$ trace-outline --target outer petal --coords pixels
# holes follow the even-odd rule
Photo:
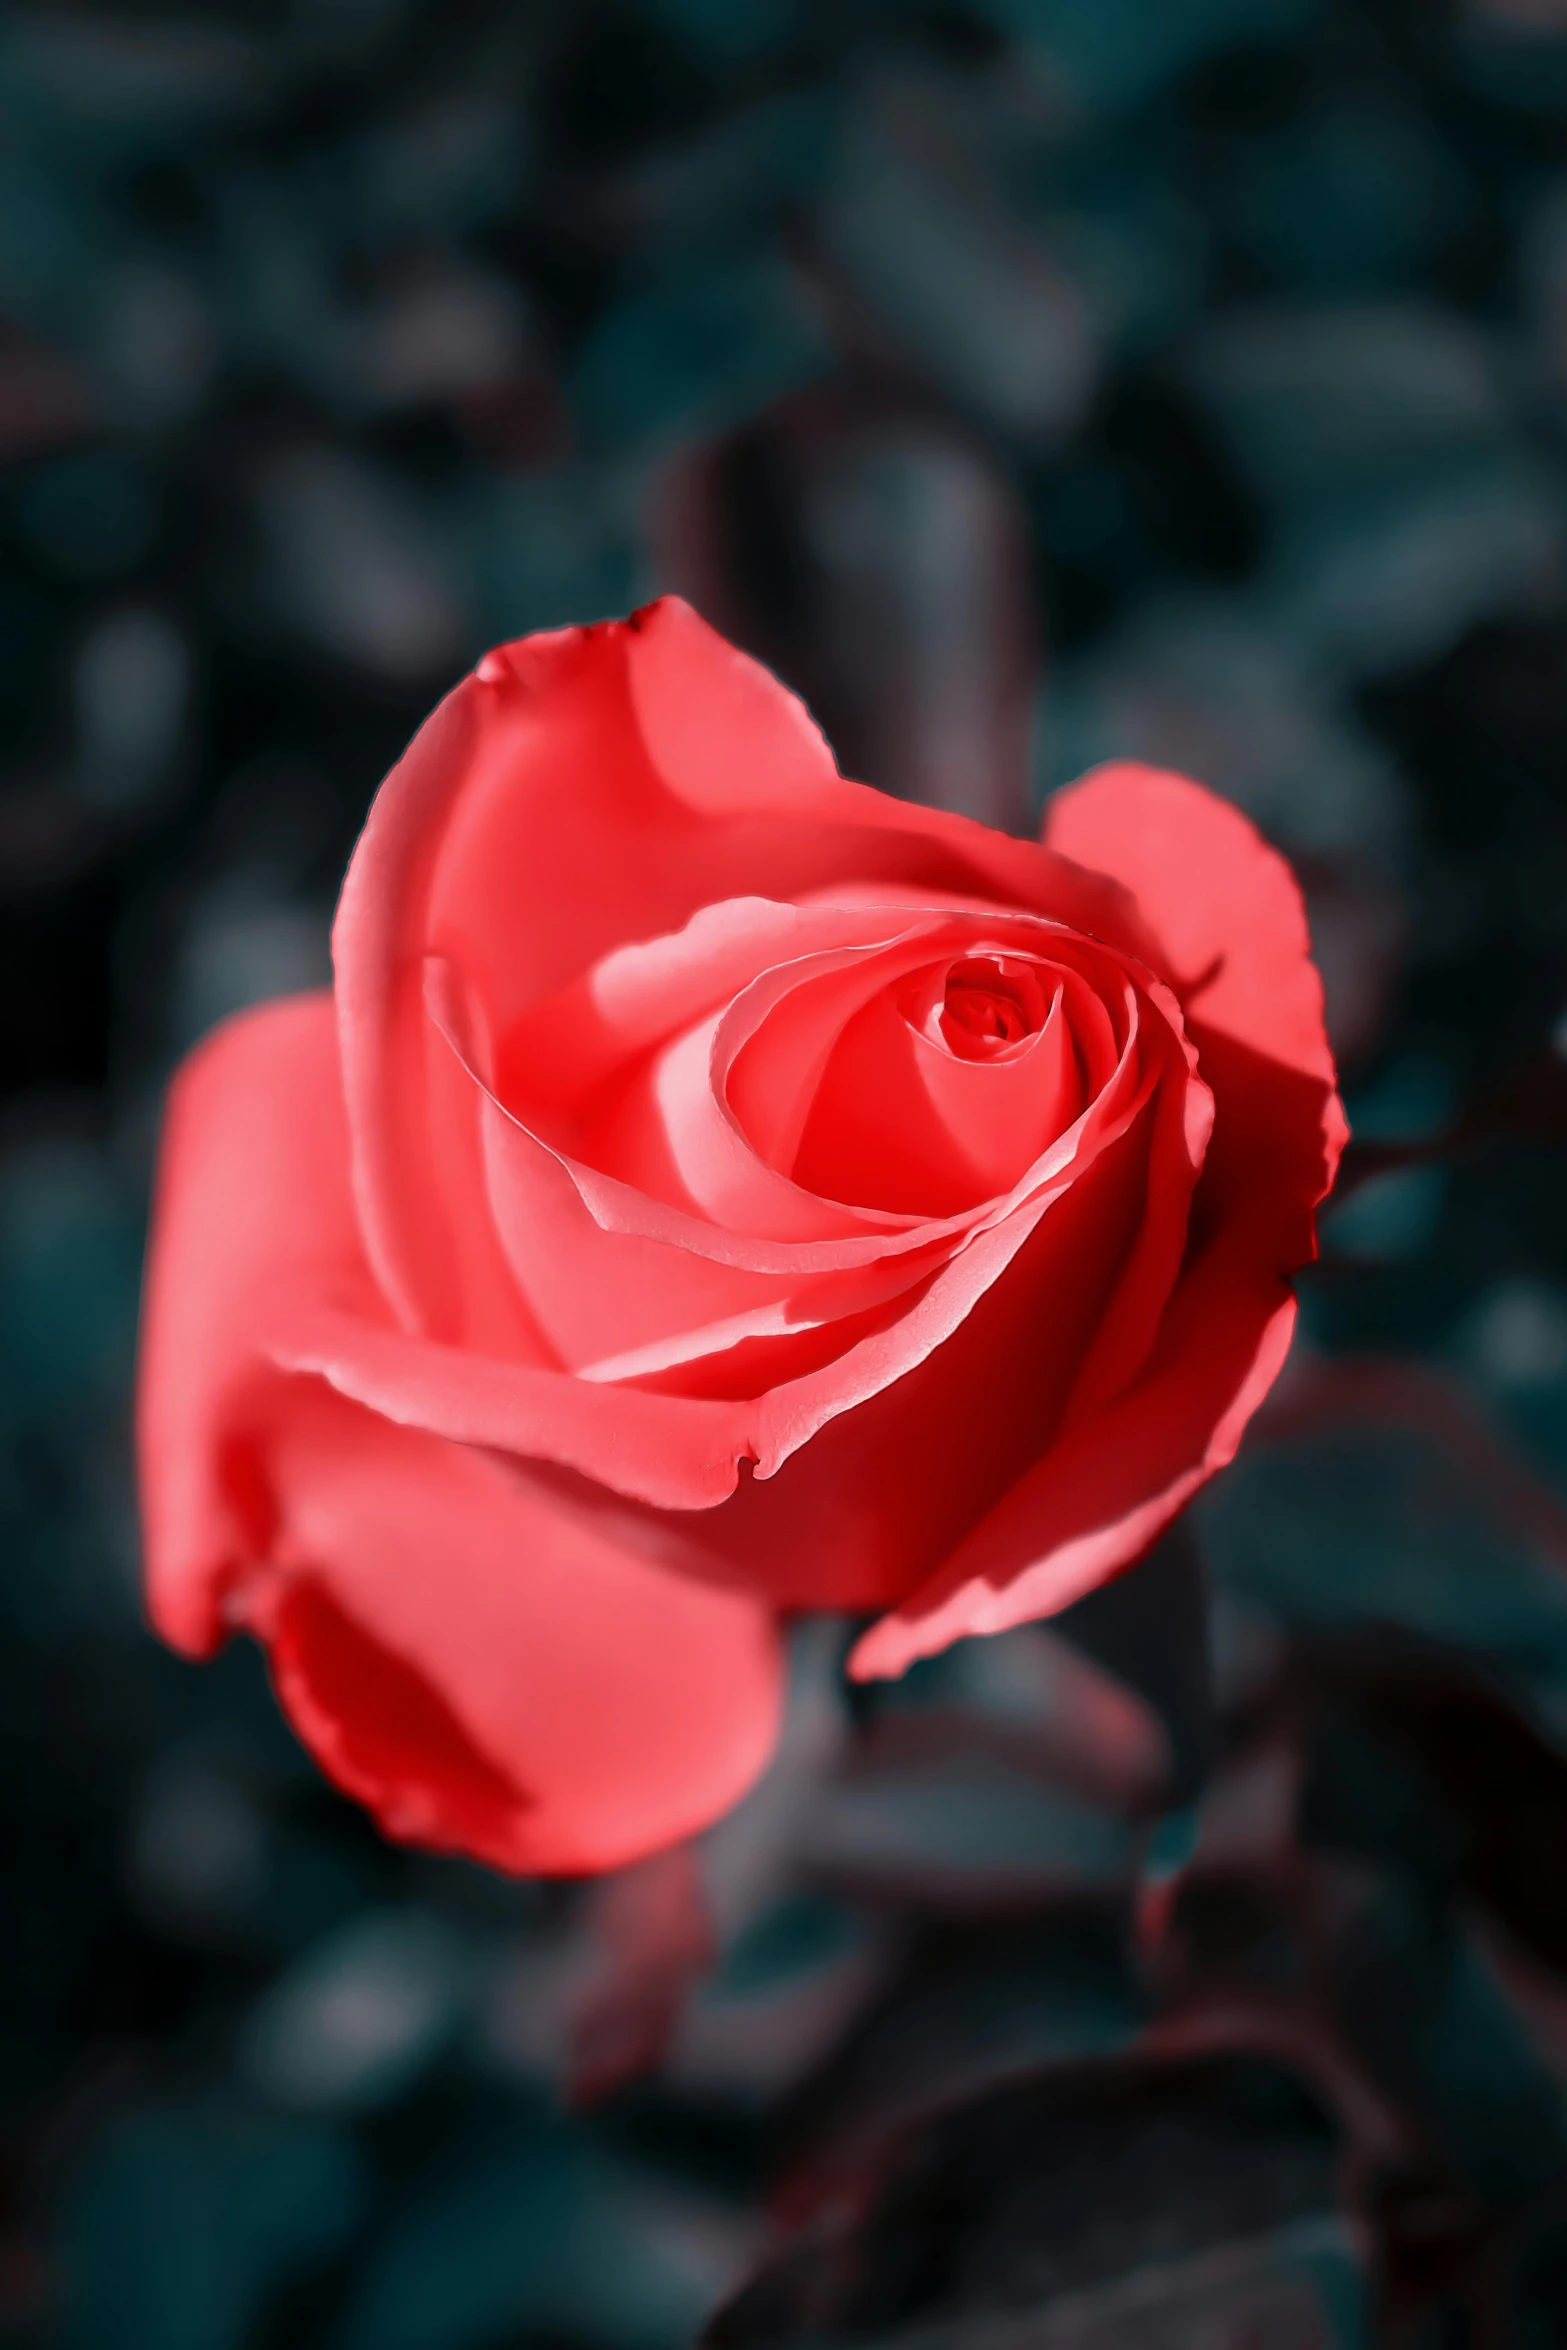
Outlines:
[[[158,1631],[188,1654],[209,1652],[221,1639],[228,1591],[257,1555],[267,1512],[251,1461],[236,1454],[234,1438],[270,1383],[265,1343],[298,1315],[335,1310],[358,1321],[384,1315],[362,1262],[344,1173],[345,1143],[329,996],[300,996],[224,1023],[194,1051],[176,1075],[167,1103],[143,1299],[137,1398],[137,1447],[149,1604]]]
[[[1213,1136],[1192,1211],[1193,1246],[1146,1365],[1125,1391],[1069,1418],[1061,1436],[928,1582],[862,1639],[851,1662],[859,1677],[894,1674],[966,1633],[995,1631],[1057,1610],[1138,1558],[1208,1476],[1227,1463],[1285,1359],[1296,1312],[1288,1278],[1315,1254],[1314,1209],[1331,1185],[1346,1134],[1299,889],[1288,867],[1239,812],[1193,782],[1124,764],[1100,769],[1050,804],[1049,839],[1124,881],[1137,895],[1166,975],[1180,999],[1216,1109]]]
[[[151,1613],[164,1636],[191,1653],[213,1647],[227,1623],[246,1622],[270,1645],[282,1701],[331,1774],[375,1808],[389,1832],[473,1853],[503,1867],[556,1871],[613,1866],[690,1832],[728,1808],[767,1759],[780,1695],[774,1624],[757,1602],[668,1575],[555,1505],[519,1473],[463,1446],[394,1423],[276,1365],[294,1331],[326,1316],[395,1342],[364,1265],[353,1216],[332,1004],[310,996],[245,1016],[216,1032],[183,1069],[171,1097],[148,1272],[139,1393],[138,1433]]]
[[[1279,1374],[1293,1330],[1296,1306],[1280,1280],[1260,1278],[1231,1249],[1217,1250],[1176,1292],[1155,1360],[1120,1398],[1062,1438],[1011,1490],[934,1577],[860,1639],[849,1665],[856,1678],[892,1677],[963,1636],[1002,1631],[1059,1611],[1139,1558],[1206,1480],[1232,1459],[1246,1425]]]
[[[1345,1139],[1333,1060],[1324,1029],[1321,982],[1312,960],[1304,905],[1292,869],[1233,805],[1186,777],[1127,761],[1102,766],[1052,799],[1045,814],[1046,839],[1065,855],[1126,884],[1163,958],[1157,965],[1173,986],[1189,1021],[1320,1082],[1324,1130]]]
[[[389,1835],[466,1852],[504,1869],[558,1874],[617,1867],[705,1827],[737,1800],[766,1764],[779,1726],[780,1675],[774,1624],[754,1601],[661,1571],[567,1514],[495,1459],[390,1424],[312,1385],[282,1412],[270,1454],[280,1517],[273,1553],[278,1572],[254,1586],[248,1613],[270,1643],[280,1697],[298,1729],[335,1779],[372,1808]]]
[[[1321,980],[1312,961],[1304,903],[1292,869],[1234,806],[1184,777],[1127,763],[1101,767],[1053,801],[1047,814],[1048,835],[1134,889],[1215,1096],[1216,1119],[1198,1210],[1210,1231],[1229,1224],[1250,1235],[1252,1260],[1280,1277],[1292,1273],[1315,1256],[1314,1209],[1332,1186],[1348,1131],[1324,1024]]]

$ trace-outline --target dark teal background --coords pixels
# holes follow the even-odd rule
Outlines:
[[[1286,2303],[1339,2343],[1542,2345],[1566,2338],[1567,1822],[1567,1119],[1567,11],[1547,0],[197,0],[184,7],[0,8],[0,2338],[34,2350],[675,2350],[760,2257],[764,2193],[836,2162],[862,2186],[836,2286],[805,2264],[730,2320],[736,2341],[971,2322],[1239,2239],[1272,2247],[1217,2336],[1176,2313],[1168,2342],[1284,2340]],[[430,703],[490,641],[628,608],[674,586],[807,694],[851,773],[1024,829],[1052,788],[1110,753],[1183,765],[1247,807],[1302,871],[1357,1134],[1382,1169],[1329,1217],[1291,1408],[1196,1514],[1192,1552],[1065,1649],[1023,1639],[848,1706],[835,1627],[803,1641],[786,1763],[706,1859],[723,1952],[661,2071],[571,2118],[568,2075],[635,2068],[589,2041],[606,1931],[595,1900],[386,1849],[283,1730],[250,1648],[196,1670],[159,1650],[140,1619],[127,1419],[141,1240],[161,1089],[176,1056],[229,1008],[323,978],[332,899],[372,789]],[[1233,2053],[1246,1998],[1275,2002],[1287,2088],[1144,2081],[1148,2017],[1206,1999]],[[1174,1740],[1185,1788],[1128,1782],[1091,1691],[1122,1686]],[[656,1910],[634,1900],[622,1998],[655,2057],[668,2019]],[[1003,2079],[1037,2102],[906,2141],[900,2130]],[[1073,2343],[1144,2344],[1099,2302]],[[914,2146],[891,2188],[865,2149]]]

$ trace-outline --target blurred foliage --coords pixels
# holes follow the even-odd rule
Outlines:
[[[0,2339],[46,2350],[675,2350],[706,2322],[724,2350],[811,2339],[1048,2350],[1443,2350],[1567,2339],[1567,920],[1567,12],[1543,0],[152,0],[0,10],[0,2196]],[[768,1780],[698,1848],[589,1888],[519,1886],[383,1846],[289,1740],[248,1648],[196,1672],[157,1649],[139,1620],[126,1413],[142,1219],[161,1086],[176,1054],[230,1007],[322,978],[332,896],[371,790],[428,704],[490,640],[626,608],[676,586],[809,696],[851,772],[1022,829],[1054,786],[1112,751],[1187,766],[1247,806],[1303,870],[1359,1142],[1288,1377],[1237,1468],[1137,1576],[1051,1627],[965,1647],[872,1694],[841,1685],[846,1626],[801,1626],[786,1742]]]

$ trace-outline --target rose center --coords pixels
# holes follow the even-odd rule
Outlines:
[[[944,1042],[962,1059],[981,1059],[1021,1041],[1038,1030],[1044,1010],[1037,978],[1028,967],[991,957],[976,957],[955,963],[947,973],[938,1023]]]

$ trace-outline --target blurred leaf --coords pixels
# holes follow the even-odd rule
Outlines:
[[[718,1967],[698,1986],[681,2019],[663,2068],[664,2081],[690,2097],[746,2106],[767,2105],[795,2088],[839,2047],[849,2030],[883,1987],[895,1957],[892,1935],[839,1904],[805,1894],[776,1903],[749,1925]]]
[[[1180,8],[1158,5],[1156,0],[1022,0],[980,0],[985,12],[998,26],[1037,45],[1046,69],[1059,73],[1075,100],[1087,110],[1130,108],[1203,58],[1237,45],[1290,38],[1310,26],[1315,0],[1189,0]]]
[[[369,2264],[333,2350],[483,2350],[510,2334],[551,2328],[631,2350],[678,2350],[730,2273],[740,2245],[723,2209],[659,2184],[604,2155],[583,2137],[541,2125],[450,2164],[426,2181]]]
[[[262,2092],[283,2105],[354,2111],[391,2102],[434,2060],[456,2026],[468,1987],[466,1955],[450,1926],[434,1915],[401,1909],[360,1914],[347,1928],[312,1949],[269,1988],[247,2020],[240,2044],[241,2068]]]
[[[124,1378],[133,1344],[141,1248],[132,1210],[104,1157],[80,1141],[64,1137],[10,1153],[0,1167],[0,1392],[14,1412],[77,1407]]]
[[[780,262],[765,260],[721,272],[675,276],[626,295],[604,315],[577,356],[573,377],[574,402],[591,442],[600,449],[646,454],[694,433],[711,434],[731,427],[765,403],[821,374],[827,355]]]
[[[1106,1671],[1075,1641],[1070,1614],[1059,1632],[1052,1626],[1028,1626],[1009,1633],[960,1641],[936,1658],[921,1661],[878,1695],[878,1707],[867,1726],[863,1752],[886,1763],[930,1763],[962,1753],[987,1753],[1098,1802],[1139,1814],[1165,1793],[1171,1779],[1170,1742],[1156,1710],[1112,1671]]]
[[[1033,229],[947,168],[937,141],[871,117],[848,140],[837,171],[828,177],[820,224],[827,251],[892,337],[911,352],[922,371],[969,411],[1008,434],[1045,442],[1070,430],[1087,409],[1101,360],[1087,305],[1077,287]]]
[[[1333,2127],[1285,2071],[1249,2060],[1205,2064],[1087,2068],[1013,2086],[944,2113],[894,2139],[868,2173],[804,2213],[742,2293],[711,2323],[704,2338],[716,2350],[805,2338],[1025,2342],[1086,2346],[1147,2340],[1151,2350],[1250,2338],[1357,2345],[1367,2340],[1357,2233],[1333,2212]]]
[[[445,548],[437,532],[402,489],[361,461],[320,448],[302,445],[277,452],[263,467],[255,490],[258,517],[271,575],[272,596],[277,624],[340,659],[388,677],[432,676],[458,661],[466,639],[465,619]]]
[[[1392,1626],[1462,1650],[1500,1671],[1556,1736],[1567,1735],[1567,1512],[1453,1387],[1409,1365],[1369,1362],[1302,1371],[1273,1408],[1269,1425],[1292,1440],[1255,1444],[1198,1509],[1205,1548],[1217,1581],[1288,1623],[1338,1628]]]
[[[866,1898],[961,1912],[1117,1897],[1131,1879],[1135,1840],[1125,1817],[1078,1800],[1001,1761],[977,1755],[953,1757],[941,1766],[895,1771],[870,1765],[822,1796],[802,1838],[801,1863],[825,1881]]]
[[[806,2147],[796,2166],[808,2180],[854,2175],[870,2148],[910,2122],[1047,2067],[1064,2068],[1127,2051],[1146,2020],[1143,1989],[1132,1977],[1127,1936],[1100,1920],[1060,1916],[1047,1922],[1010,1920],[950,1940],[943,1935],[918,1943],[850,2044],[803,2089],[790,2137]]]
[[[67,2337],[78,2350],[243,2350],[262,2312],[282,2289],[335,2255],[359,2223],[366,2201],[366,2175],[353,2142],[329,2127],[262,2118],[222,2099],[199,2099],[131,2114],[102,2131],[74,2183],[62,2222],[60,2249],[67,2301]]]

